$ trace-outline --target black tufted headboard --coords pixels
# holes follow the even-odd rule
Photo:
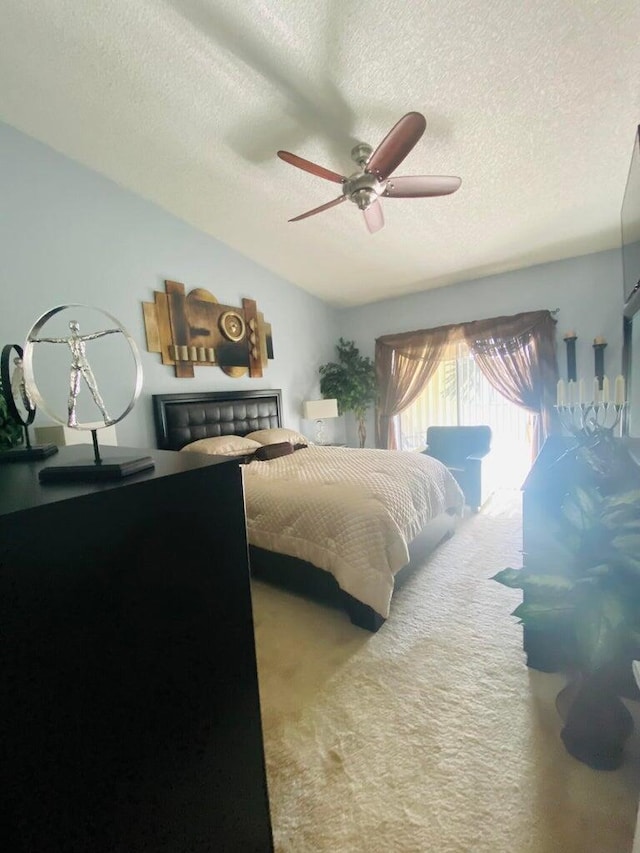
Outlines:
[[[188,443],[202,438],[225,435],[245,435],[255,430],[281,427],[281,390],[262,390],[160,394],[153,395],[153,408],[158,449],[178,450]]]

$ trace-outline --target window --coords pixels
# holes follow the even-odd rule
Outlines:
[[[427,427],[431,425],[464,425],[487,424],[492,428],[492,451],[483,463],[483,475],[485,470],[493,488],[519,488],[530,466],[532,434],[532,418],[525,410],[511,403],[490,384],[479,369],[465,344],[459,343],[448,348],[438,367],[423,392],[412,405],[399,415],[400,448],[406,450],[419,450],[425,446]]]

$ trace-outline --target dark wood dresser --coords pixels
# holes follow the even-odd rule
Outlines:
[[[562,511],[562,505],[567,492],[574,486],[590,478],[590,474],[578,460],[576,455],[577,441],[574,437],[553,435],[547,438],[523,485],[523,561],[526,567],[528,560],[539,555],[549,529]],[[523,645],[529,667],[548,672],[563,670],[569,663],[566,657],[566,651],[571,641],[567,630],[560,629],[534,630],[526,627],[523,632]],[[629,465],[633,467],[640,464],[640,439],[626,438],[614,440],[629,456]]]
[[[567,492],[576,479],[576,469],[575,454],[570,452],[577,442],[573,438],[553,435],[547,438],[536,459],[522,487],[523,497],[523,563],[527,565],[528,557],[537,556],[543,534],[560,513],[562,503]],[[527,666],[547,672],[555,672],[563,669],[566,663],[563,652],[568,641],[566,632],[559,629],[535,630],[525,627],[523,631],[523,648],[527,656]]]
[[[14,853],[142,853],[230,851],[265,853],[273,850],[262,741],[241,472],[238,463],[218,457],[150,450],[156,468],[110,484],[39,485],[38,469],[92,452],[90,446],[62,448],[59,454],[44,461],[0,465],[0,759],[1,775],[0,836],[3,848]]]

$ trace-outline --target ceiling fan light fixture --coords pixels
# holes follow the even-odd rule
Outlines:
[[[343,192],[351,201],[357,205],[360,210],[364,210],[384,192],[384,185],[379,182],[375,176],[365,171],[357,173],[349,177],[343,186]]]
[[[368,188],[365,187],[357,190],[351,194],[350,199],[357,205],[360,210],[364,210],[372,204],[377,199],[378,195],[374,189]]]

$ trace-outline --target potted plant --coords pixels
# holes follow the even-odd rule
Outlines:
[[[557,705],[565,724],[561,736],[569,753],[597,769],[613,769],[621,764],[623,746],[633,727],[631,716],[619,696],[637,697],[631,667],[640,650],[640,471],[621,445],[610,440],[592,448],[580,448],[578,455],[583,467],[576,484],[568,488],[556,519],[540,535],[545,537],[536,555],[526,555],[525,568],[505,568],[492,578],[505,586],[523,590],[523,601],[513,612],[525,629],[549,633],[565,644],[561,654],[571,681],[559,695]]]
[[[0,382],[0,450],[6,450],[21,444],[24,439],[24,432],[23,428],[9,413],[6,399],[4,395],[1,379]]]
[[[338,354],[338,361],[320,365],[320,390],[324,398],[337,400],[339,415],[353,410],[358,426],[359,447],[364,447],[366,439],[366,413],[370,406],[376,400],[377,388],[375,366],[370,358],[362,356],[353,341],[346,341],[341,337],[336,347]]]

